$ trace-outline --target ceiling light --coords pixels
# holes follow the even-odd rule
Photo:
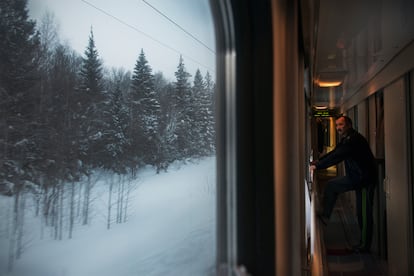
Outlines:
[[[328,109],[328,106],[315,106],[317,105],[313,106],[315,110],[316,109],[319,110]]]
[[[342,81],[318,81],[319,88],[320,87],[336,87],[341,85],[342,83]]]
[[[342,84],[347,73],[347,71],[343,70],[327,70],[323,71],[319,71],[316,76],[315,81],[316,84],[320,87],[336,87],[341,85]]]

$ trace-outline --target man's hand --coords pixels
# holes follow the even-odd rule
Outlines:
[[[310,165],[316,165],[318,162],[318,160],[313,160],[315,161],[310,162]]]
[[[310,165],[309,170],[312,172],[316,170],[316,165]]]

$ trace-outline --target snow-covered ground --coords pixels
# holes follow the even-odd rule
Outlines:
[[[32,225],[25,225],[25,249],[20,259],[15,262],[13,272],[7,275],[8,244],[4,235],[0,235],[0,275],[21,276],[147,276],[163,275],[192,276],[214,275],[215,257],[215,212],[216,208],[215,177],[215,158],[207,158],[199,161],[185,164],[176,164],[158,175],[151,167],[140,171],[135,184],[137,188],[131,192],[127,223],[112,224],[110,230],[106,230],[106,222],[108,191],[106,180],[110,177],[102,177],[94,188],[95,194],[99,194],[92,205],[93,210],[92,223],[86,226],[76,225],[72,239],[65,238],[59,241],[52,239],[46,233],[41,240],[39,218],[26,218]],[[6,216],[9,198],[0,195],[0,206],[3,210],[0,216]]]

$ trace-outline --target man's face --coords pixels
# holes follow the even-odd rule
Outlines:
[[[336,121],[336,129],[339,135],[342,136],[348,131],[349,127],[346,123],[345,120],[346,119],[342,117],[337,120]]]

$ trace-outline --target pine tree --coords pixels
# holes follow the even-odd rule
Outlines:
[[[95,167],[101,166],[102,156],[104,154],[104,148],[105,142],[103,138],[103,131],[107,128],[104,116],[105,111],[107,108],[105,100],[106,100],[105,94],[103,88],[103,82],[102,63],[98,56],[98,52],[96,48],[92,28],[91,30],[88,45],[84,53],[85,55],[80,73],[80,83],[78,104],[79,106],[79,114],[81,123],[80,128],[80,135],[82,138],[80,146],[81,158],[85,163]]]
[[[210,96],[207,91],[205,83],[201,74],[200,70],[197,70],[194,78],[193,91],[195,107],[197,111],[194,115],[192,130],[196,139],[193,147],[195,156],[205,156],[209,154],[213,151],[212,147],[214,144],[214,131],[211,122],[214,120],[212,115],[211,106],[211,101]]]
[[[35,29],[35,22],[28,19],[28,13],[26,7],[27,0],[4,0],[0,2],[0,82],[1,88],[8,92],[25,91],[32,86],[37,80],[36,70],[38,65],[39,35]]]
[[[38,67],[39,45],[39,36],[35,29],[35,22],[28,19],[27,0],[1,0],[0,5],[0,184],[9,186],[9,194],[14,196],[12,219],[4,223],[10,223],[8,232],[9,244],[8,269],[10,273],[16,258],[20,258],[23,248],[24,203],[25,199],[22,191],[24,187],[37,189],[32,180],[36,172],[37,163],[42,160],[41,152],[39,148],[39,134],[37,130],[39,126],[39,113],[38,109],[39,95],[37,87],[39,82]]]
[[[133,146],[136,150],[136,153],[143,162],[147,164],[156,165],[156,157],[159,151],[159,128],[160,106],[154,88],[154,78],[152,74],[152,70],[147,61],[143,49],[141,52],[136,63],[133,74],[131,85],[130,97],[131,101],[131,117],[134,124],[131,125],[131,130],[133,142]]]
[[[161,108],[161,114],[159,122],[160,135],[159,147],[159,151],[157,155],[157,173],[162,169],[166,170],[169,164],[175,160],[176,156],[176,134],[175,136],[176,118],[172,115],[173,108],[171,103],[173,102],[174,88],[172,84],[167,80],[163,76],[161,72],[159,72],[154,75],[155,81],[155,88]]]
[[[206,92],[209,96],[210,101],[211,105],[210,110],[211,110],[214,117],[215,112],[215,85],[209,72],[207,70],[207,72],[204,78],[205,80],[205,84]]]
[[[41,157],[38,148],[38,136],[32,132],[37,128],[39,119],[38,108],[39,94],[35,87],[39,83],[38,66],[39,44],[39,36],[35,29],[35,22],[28,19],[27,0],[1,0],[0,5],[0,180],[5,183],[10,183],[17,190],[22,184],[24,179],[30,179],[37,162]]]
[[[179,64],[175,73],[176,78],[176,82],[174,82],[174,88],[175,88],[173,100],[173,116],[175,117],[176,125],[175,129],[176,141],[176,158],[179,159],[190,157],[190,143],[193,139],[190,132],[191,125],[192,115],[194,111],[191,104],[192,102],[191,85],[188,79],[192,76],[186,71],[182,56],[180,56]]]
[[[106,143],[105,148],[105,156],[103,163],[104,168],[109,169],[116,173],[121,174],[126,172],[125,168],[126,168],[124,160],[130,141],[127,136],[128,116],[129,111],[123,98],[120,81],[117,81],[111,94],[111,98],[109,103],[108,122],[108,128],[105,132],[105,139]]]
[[[207,118],[208,124],[208,128],[211,133],[209,137],[211,153],[215,152],[216,141],[215,128],[216,130],[215,123],[215,105],[216,103],[215,98],[216,100],[215,93],[216,87],[208,70],[204,78],[205,80],[205,87],[206,99],[209,103],[209,108],[208,106],[209,113],[209,117]]]

